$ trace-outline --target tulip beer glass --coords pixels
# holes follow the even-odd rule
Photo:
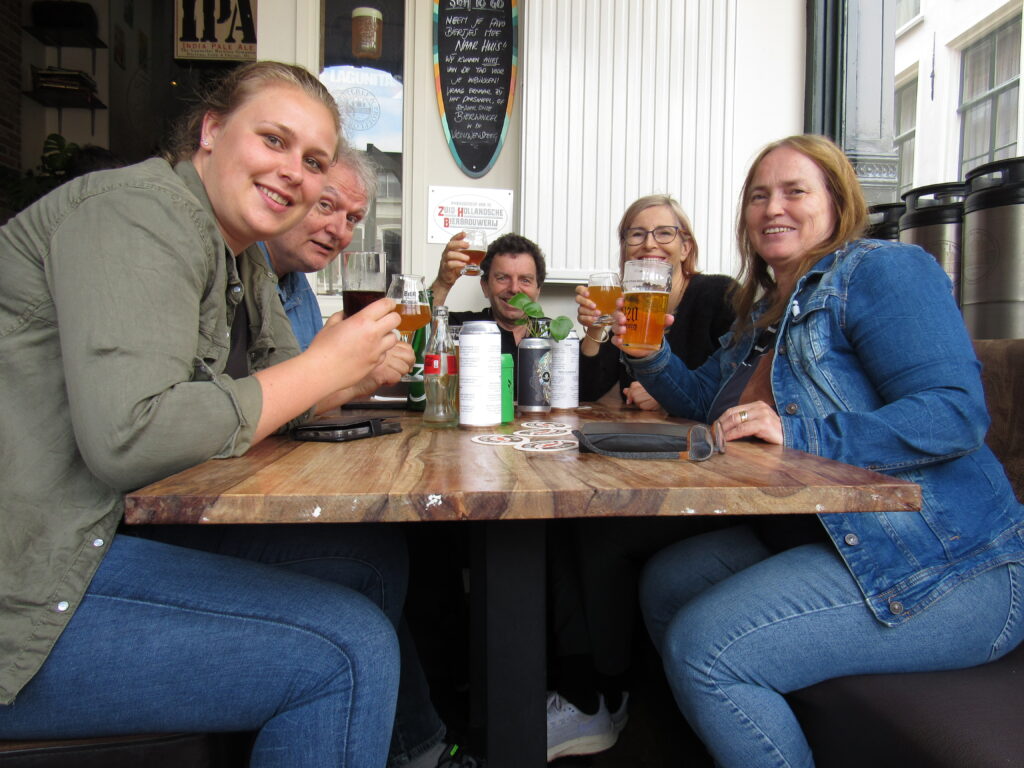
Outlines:
[[[659,348],[662,340],[671,284],[671,264],[659,259],[639,259],[625,262],[622,282],[624,301],[623,311],[626,318],[626,329],[622,340],[623,346],[637,351],[652,352]]]
[[[461,275],[477,275],[481,273],[480,265],[485,255],[488,246],[487,235],[484,230],[467,230],[465,239],[469,244],[467,248],[461,251],[469,256],[470,262],[463,267],[461,271]]]
[[[406,274],[397,274],[393,276],[386,296],[396,302],[396,311],[400,317],[398,329],[403,342],[412,343],[412,333],[430,323],[431,311],[422,276]],[[402,376],[402,381],[421,381],[421,379],[410,374]]]
[[[619,274],[612,272],[590,274],[588,281],[588,291],[590,300],[594,302],[600,315],[593,323],[596,326],[606,327],[612,324],[612,316],[616,310],[616,300],[623,295]]]

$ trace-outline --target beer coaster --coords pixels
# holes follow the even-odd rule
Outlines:
[[[490,445],[516,445],[528,442],[530,438],[514,434],[483,434],[471,436],[471,441],[475,443]]]
[[[566,426],[564,427],[530,428],[513,431],[515,435],[522,436],[528,438],[557,437],[571,435],[571,430]]]
[[[553,452],[573,450],[577,449],[578,445],[577,440],[557,439],[552,439],[548,440],[537,440],[518,444],[514,446],[516,450],[531,452]]]
[[[528,421],[522,423],[520,426],[525,429],[553,429],[570,430],[570,425],[565,423],[553,421]]]

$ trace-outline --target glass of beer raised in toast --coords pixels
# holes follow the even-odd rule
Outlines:
[[[622,345],[634,351],[653,352],[660,348],[663,336],[671,286],[671,264],[661,259],[639,259],[626,262],[623,270],[622,287],[624,299],[623,311],[626,318],[626,330],[622,339]]]

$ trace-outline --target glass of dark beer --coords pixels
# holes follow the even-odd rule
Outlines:
[[[386,255],[382,252],[346,252],[341,255],[342,271],[342,291],[345,313],[348,318],[373,302],[386,296]]]

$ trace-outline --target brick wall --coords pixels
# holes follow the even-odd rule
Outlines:
[[[22,33],[21,18],[21,10],[22,0],[0,0],[0,167],[16,170],[20,170],[21,140],[21,37]]]

